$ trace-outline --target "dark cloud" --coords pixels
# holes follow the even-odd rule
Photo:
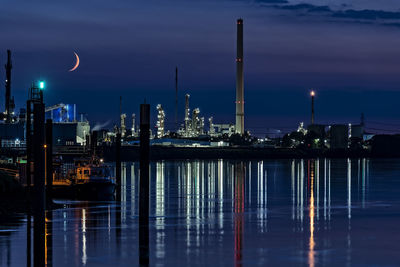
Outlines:
[[[278,2],[281,0],[266,0],[257,2],[268,3],[272,4],[266,6],[282,10],[296,11],[296,15],[302,15],[300,16],[309,15],[319,15],[332,18],[333,17],[337,19],[343,19],[347,21],[352,21],[358,23],[366,23],[375,22],[381,25],[388,26],[398,26],[398,22],[397,24],[396,21],[400,20],[400,12],[392,11],[375,10],[369,9],[360,10],[350,9],[345,9],[349,6],[342,5],[343,10],[335,10],[326,5],[316,5],[307,3],[295,4],[284,3]]]
[[[347,10],[338,12],[334,12],[333,16],[335,17],[344,18],[356,19],[369,20],[399,20],[400,18],[400,12],[393,12],[378,10],[354,10],[351,9]]]
[[[278,6],[275,6],[285,10],[302,10],[308,12],[332,12],[332,10],[327,6],[318,6],[310,4],[305,4],[290,5],[286,5]]]
[[[257,0],[255,1],[259,3],[270,4],[286,4],[290,3],[286,0]]]

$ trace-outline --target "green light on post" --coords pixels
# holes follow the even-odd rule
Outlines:
[[[39,87],[42,91],[45,87],[45,82],[43,81],[39,81]]]

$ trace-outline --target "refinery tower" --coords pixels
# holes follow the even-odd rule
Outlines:
[[[238,18],[237,23],[237,52],[236,63],[237,67],[236,78],[236,133],[243,135],[244,133],[244,90],[243,67],[243,20]]]

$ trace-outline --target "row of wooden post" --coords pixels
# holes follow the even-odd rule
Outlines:
[[[30,204],[28,214],[30,219],[30,206],[32,206],[34,214],[34,266],[43,266],[45,261],[45,239],[43,238],[45,226],[45,215],[46,205],[51,208],[52,202],[53,169],[52,122],[51,118],[44,124],[45,112],[43,103],[34,103],[32,112],[30,102],[28,108],[27,133],[27,193]],[[139,265],[144,266],[149,266],[149,166],[150,146],[149,142],[150,138],[150,108],[149,104],[142,104],[140,107],[140,168],[139,213]],[[116,173],[117,189],[116,200],[121,201],[121,133],[117,133],[116,144]],[[34,189],[34,197],[32,202],[31,195],[31,179],[32,163],[33,165]],[[33,112],[33,135],[31,132],[31,115]],[[30,236],[30,223],[28,223],[28,236]],[[30,243],[27,247],[29,255],[30,255]],[[30,256],[26,259],[29,261],[27,265],[30,267]]]

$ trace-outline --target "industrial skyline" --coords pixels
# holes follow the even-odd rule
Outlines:
[[[237,267],[257,265],[354,266],[364,265],[391,266],[400,262],[395,233],[400,219],[400,108],[400,2],[396,0],[207,0],[97,1],[6,0],[0,6],[0,89],[0,265],[14,266],[212,266],[231,265]]]
[[[65,4],[62,8],[39,3],[34,6],[18,1],[8,3],[0,9],[7,8],[1,35],[8,36],[0,46],[0,51],[13,50],[13,89],[17,110],[23,106],[31,80],[44,79],[48,80],[48,90],[44,96],[49,104],[58,104],[61,97],[65,103],[75,103],[80,107],[80,111],[89,115],[91,121],[101,124],[111,120],[117,123],[119,115],[116,108],[119,94],[130,101],[126,107],[136,107],[146,98],[152,106],[152,121],[156,120],[156,105],[161,103],[167,116],[165,126],[173,128],[175,111],[184,109],[184,103],[180,100],[177,110],[174,104],[176,97],[172,92],[175,87],[174,68],[179,67],[179,100],[189,93],[206,118],[212,116],[216,122],[231,121],[235,109],[232,104],[235,98],[235,67],[231,58],[235,53],[235,26],[232,21],[242,16],[246,22],[245,56],[246,60],[246,128],[253,132],[266,133],[258,127],[284,130],[309,119],[308,94],[311,87],[319,93],[315,108],[319,123],[333,122],[337,123],[358,122],[360,114],[364,113],[371,128],[390,133],[399,132],[390,124],[400,125],[396,99],[400,97],[397,60],[399,39],[397,27],[388,25],[394,22],[399,4],[394,2],[378,5],[370,1],[353,1],[351,5],[341,6],[339,1],[327,1],[323,12],[312,12],[322,6],[309,0],[305,6],[291,0],[286,3],[250,3],[243,1],[216,3],[205,1],[183,5],[180,1],[173,1],[168,4],[158,1],[141,4],[139,10],[150,11],[156,6],[159,12],[149,12],[147,16],[131,16],[139,11],[128,2],[107,10],[100,4],[96,10],[85,4],[80,4],[80,10],[74,9],[74,0]],[[75,63],[74,50],[81,56],[81,65],[73,72],[67,72]],[[64,31],[62,36],[44,25],[56,24]],[[215,11],[207,14],[208,19],[205,24],[201,13],[208,11],[211,5]],[[28,29],[36,34],[20,35],[20,28]],[[123,26],[128,22],[142,27],[127,29]],[[22,16],[18,10],[29,8],[29,16]],[[73,19],[78,19],[83,26],[78,28],[73,26]],[[4,94],[0,94],[0,109],[4,110]],[[127,108],[126,113],[137,113],[138,110]],[[5,65],[6,57],[2,54],[0,61]],[[111,90],[115,94],[115,98],[108,97]],[[57,13],[67,21],[56,18]],[[182,114],[178,113],[179,121],[183,119]],[[22,46],[30,42],[30,47]],[[166,29],[171,34],[165,35]],[[342,108],[337,109],[338,102]]]

